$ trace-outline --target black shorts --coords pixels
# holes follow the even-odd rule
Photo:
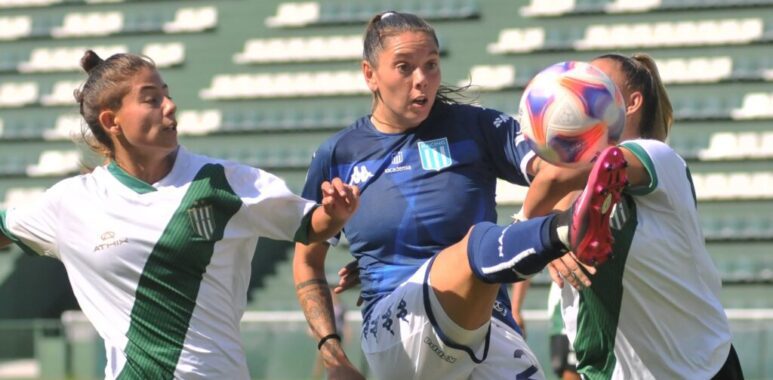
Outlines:
[[[559,378],[563,376],[564,371],[568,370],[574,372],[576,371],[576,359],[574,351],[569,343],[568,337],[565,335],[550,335],[550,347],[551,365],[554,372]]]
[[[743,380],[744,378],[739,359],[735,350],[732,344],[727,359],[723,366],[720,370],[711,380]]]

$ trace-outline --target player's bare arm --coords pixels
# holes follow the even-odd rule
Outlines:
[[[626,172],[630,187],[650,186],[651,178],[649,174],[640,159],[630,150],[623,145],[620,148],[628,164]]]
[[[328,248],[327,243],[313,243],[309,246],[297,242],[293,262],[293,269],[297,298],[316,340],[322,343],[319,349],[330,378],[353,379],[363,378],[347,358],[339,339],[327,339],[321,342],[322,338],[336,333],[332,299],[324,271],[324,261]]]
[[[526,218],[545,215],[554,209],[554,206],[571,191],[578,190],[583,188],[592,167],[591,164],[581,166],[574,168],[561,167],[547,163],[539,158],[535,158],[536,164],[532,165],[536,175],[529,187],[529,190],[524,201],[523,213]]]

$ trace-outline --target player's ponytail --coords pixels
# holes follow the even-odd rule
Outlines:
[[[642,123],[642,136],[662,141],[666,140],[670,132],[671,127],[673,123],[673,108],[665,88],[660,77],[656,63],[652,57],[643,53],[636,53],[632,58],[639,62],[648,72],[650,77],[651,95],[648,99],[645,99],[645,108],[648,101],[651,116],[647,114],[649,121],[648,123]],[[642,115],[643,119],[646,116]]]
[[[607,54],[596,57],[595,59],[610,59],[618,62],[625,77],[628,90],[642,92],[643,102],[639,130],[640,137],[666,141],[673,122],[673,109],[661,79],[655,62],[652,57],[644,53],[638,53],[630,57],[619,54]]]
[[[104,60],[92,50],[87,50],[80,61],[81,66],[88,75],[87,79],[80,89],[74,90],[74,98],[78,102],[81,114],[88,129],[81,130],[81,138],[92,150],[109,158],[114,157],[114,146],[112,141],[98,119],[100,114],[103,110],[111,110],[116,111],[120,109],[123,97],[131,90],[131,78],[142,69],[155,69],[155,65],[149,58],[131,54],[118,53]]]

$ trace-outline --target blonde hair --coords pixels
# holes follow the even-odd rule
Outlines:
[[[640,133],[642,137],[666,141],[673,123],[673,108],[665,88],[660,77],[657,66],[653,58],[645,53],[637,53],[629,57],[618,54],[607,54],[596,57],[595,59],[610,59],[619,62],[626,79],[626,85],[629,90],[640,91],[643,96],[643,104],[641,114]]]

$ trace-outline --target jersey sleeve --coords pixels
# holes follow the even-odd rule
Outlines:
[[[318,203],[322,201],[322,197],[321,184],[325,181],[330,181],[333,177],[331,166],[331,149],[327,142],[320,146],[313,156],[307,173],[302,195],[304,198],[312,200]],[[334,246],[337,245],[340,239],[340,233],[328,240],[328,243]]]
[[[42,199],[30,204],[13,208],[0,212],[0,232],[27,253],[59,258],[57,247],[57,227],[60,223],[58,216],[58,203],[64,190],[62,185],[57,185],[46,191]]]
[[[641,162],[650,177],[650,183],[645,186],[628,189],[627,192],[636,196],[658,197],[660,202],[654,202],[664,206],[664,211],[678,210],[680,205],[695,204],[695,195],[691,177],[686,163],[669,145],[656,140],[638,139],[623,142],[621,146],[631,151]]]
[[[317,202],[321,202],[322,198],[321,186],[322,182],[331,180],[330,159],[329,150],[324,144],[313,155],[306,177],[305,183],[302,192],[302,196],[307,199],[313,200]]]
[[[277,240],[296,241],[304,242],[307,238],[307,229],[312,210],[318,205],[314,202],[303,198],[291,192],[283,180],[272,174],[259,169],[238,165],[230,171],[229,182],[243,203],[243,209],[241,213],[246,220],[243,220],[250,233]]]
[[[530,161],[535,157],[535,153],[529,146],[521,132],[519,123],[512,116],[494,110],[484,109],[480,114],[478,122],[479,128],[482,132],[486,150],[490,156],[493,168],[498,177],[519,185],[528,186],[530,182],[530,178],[527,172],[527,167]]]

